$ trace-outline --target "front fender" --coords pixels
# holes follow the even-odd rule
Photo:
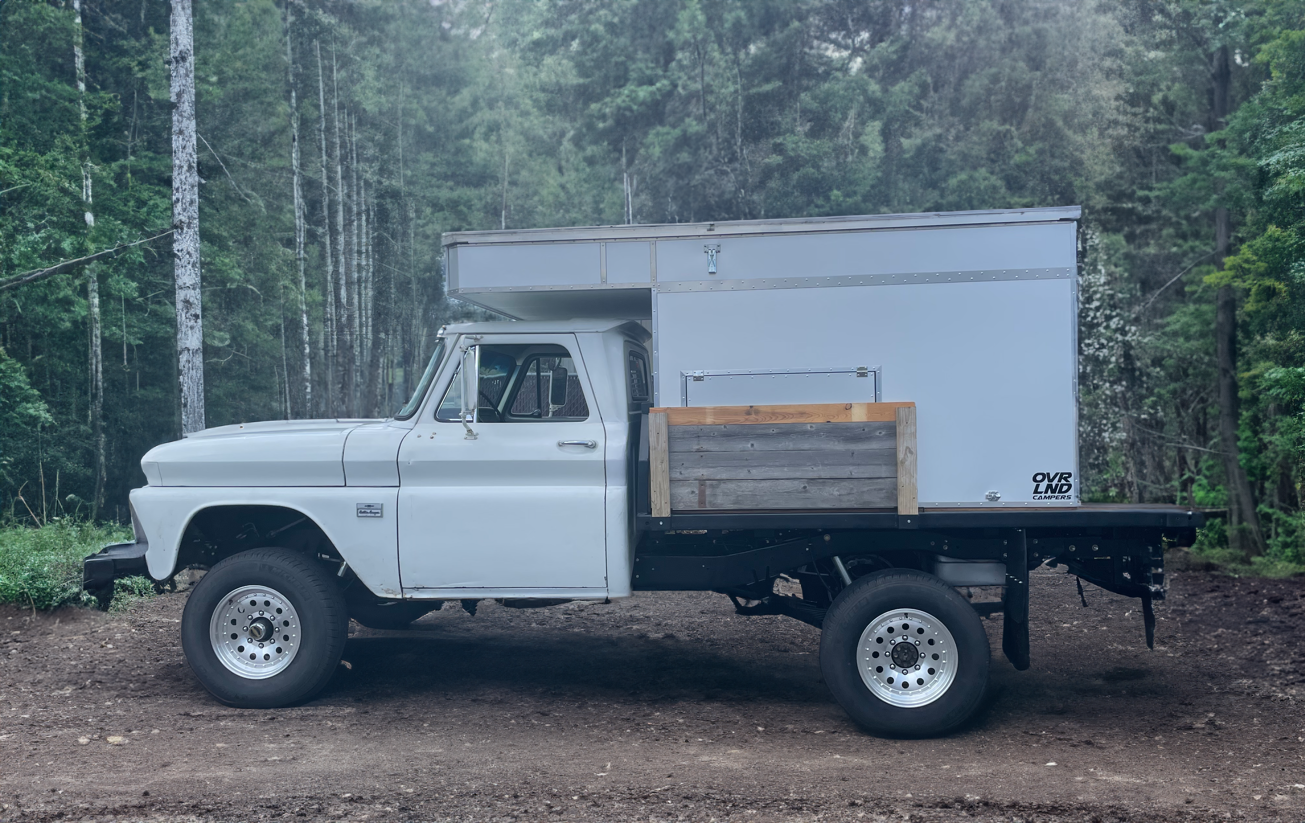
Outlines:
[[[364,585],[379,597],[398,598],[402,596],[399,575],[396,519],[397,493],[396,488],[310,487],[288,488],[239,487],[146,487],[133,490],[130,496],[138,527],[137,541],[149,544],[144,558],[151,578],[164,581],[177,572],[177,561],[183,537],[195,516],[208,509],[230,506],[262,506],[287,508],[305,515],[320,528]],[[357,516],[361,505],[371,506],[371,516]]]

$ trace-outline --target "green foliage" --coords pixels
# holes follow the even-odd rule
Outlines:
[[[40,452],[40,436],[42,429],[53,422],[44,402],[37,391],[31,387],[22,365],[12,359],[0,347],[0,504],[11,502],[22,489],[22,480],[34,474],[31,457]]]
[[[452,4],[413,0],[197,3],[195,26],[208,424],[341,413],[345,382],[328,311],[342,297],[325,280],[354,249],[358,214],[334,210],[357,181],[369,190],[377,354],[358,368],[367,396],[351,414],[383,413],[400,405],[424,364],[435,328],[469,310],[444,298],[439,239],[452,230],[1082,204],[1079,296],[1081,464],[1085,500],[1226,506],[1213,335],[1215,290],[1232,285],[1238,296],[1239,453],[1263,512],[1271,562],[1298,562],[1305,464],[1305,124],[1305,0],[471,0]],[[86,18],[86,146],[72,74],[72,9],[40,0],[0,2],[0,278],[156,233],[171,222],[167,4],[99,5]],[[98,278],[103,318],[110,513],[123,513],[141,453],[176,434],[178,417],[171,258],[164,242],[0,296],[0,424],[0,503],[19,517],[18,488],[41,520],[94,487],[87,371],[87,275]],[[311,355],[301,359],[290,140],[297,117],[307,238],[305,291]],[[89,158],[96,224],[87,230],[81,198],[82,152]],[[1215,252],[1215,212],[1227,209],[1233,232],[1226,260]],[[1213,110],[1219,56],[1227,55],[1227,106]],[[1201,534],[1202,547],[1226,545],[1226,534],[1215,524]],[[311,366],[312,408],[300,377]]]
[[[149,599],[156,594],[155,582],[147,577],[138,576],[118,579],[114,581],[114,594],[108,611],[115,612],[126,611],[143,600]]]
[[[82,591],[82,560],[109,543],[130,539],[130,532],[119,527],[97,525],[61,517],[39,528],[17,524],[0,527],[0,603],[8,603],[40,610],[47,610],[66,605],[88,605],[94,602]]]

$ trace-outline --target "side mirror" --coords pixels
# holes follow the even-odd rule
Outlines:
[[[461,420],[467,431],[466,439],[476,439],[476,435],[469,425],[476,422],[480,350],[478,346],[462,347],[462,359],[458,378],[461,382]]]
[[[569,376],[568,370],[561,366],[557,366],[552,369],[550,380],[549,401],[551,406],[556,409],[565,406],[567,401]]]

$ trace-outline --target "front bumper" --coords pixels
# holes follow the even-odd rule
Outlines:
[[[141,541],[113,544],[104,547],[101,551],[86,558],[83,564],[83,588],[96,599],[101,609],[107,609],[113,597],[115,580],[135,576],[149,576],[146,561],[148,542]]]

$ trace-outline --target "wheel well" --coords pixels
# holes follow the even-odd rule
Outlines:
[[[180,542],[176,570],[191,568],[208,568],[228,556],[251,549],[270,546],[288,549],[312,556],[323,555],[332,558],[340,558],[337,550],[317,523],[303,513],[287,507],[266,505],[213,506],[198,512],[186,527]]]

